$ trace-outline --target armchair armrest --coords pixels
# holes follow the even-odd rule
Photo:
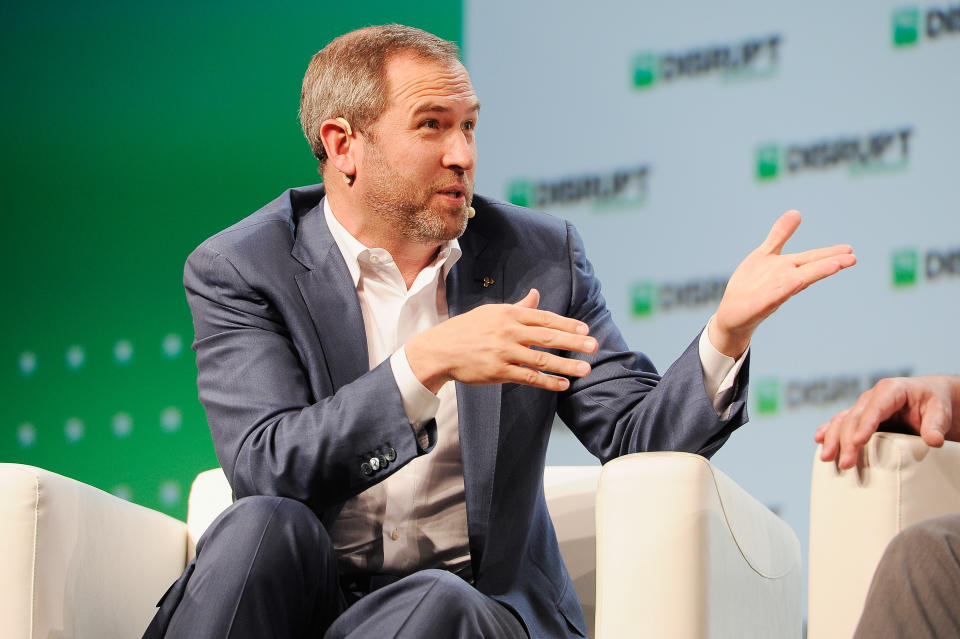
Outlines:
[[[5,549],[0,555],[0,636],[12,639],[32,639],[36,637],[94,637],[113,638],[140,636],[152,618],[157,600],[184,569],[187,551],[186,525],[170,517],[130,503],[95,488],[42,469],[18,464],[0,464],[0,544]]]
[[[597,639],[615,639],[643,636],[685,639],[716,637],[800,637],[802,629],[800,544],[791,528],[701,456],[684,453],[641,453],[616,459],[603,466],[597,497]]]
[[[856,467],[840,471],[834,462],[820,462],[821,447],[817,448],[813,464],[811,491],[808,635],[811,639],[848,639],[855,630],[874,571],[888,542],[904,528],[929,518],[960,511],[960,442],[945,442],[943,448],[929,448],[919,436],[882,432],[874,435],[861,452]]]

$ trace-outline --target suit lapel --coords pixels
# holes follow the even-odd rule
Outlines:
[[[500,426],[501,385],[474,386],[456,383],[459,420],[459,433],[466,498],[469,541],[474,576],[479,574],[485,539],[488,533]],[[503,302],[503,265],[496,251],[481,234],[468,232],[460,240],[462,256],[447,277],[446,286],[449,313],[451,317],[466,312],[483,304]]]
[[[318,335],[334,391],[364,374],[369,370],[368,354],[364,325],[358,298],[349,271],[324,219],[323,200],[304,216],[298,226],[292,255],[310,270],[296,276],[297,283]]]

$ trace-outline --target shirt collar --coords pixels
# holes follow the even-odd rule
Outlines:
[[[333,213],[328,198],[323,198],[323,206],[325,219],[332,236],[338,247],[345,261],[355,288],[359,285],[361,274],[360,260],[368,258],[372,251],[382,251],[383,249],[372,248],[367,247],[346,230]],[[452,239],[441,244],[437,258],[432,264],[441,264],[441,277],[445,279],[450,270],[463,254],[457,239]]]

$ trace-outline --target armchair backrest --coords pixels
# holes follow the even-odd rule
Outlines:
[[[960,443],[946,442],[943,448],[930,448],[917,436],[892,433],[876,433],[864,448],[854,468],[841,472],[834,463],[821,462],[819,446],[814,458],[812,477],[809,552],[808,637],[812,639],[849,639],[855,630],[874,571],[885,548],[891,539],[904,528],[929,518],[960,511]]]

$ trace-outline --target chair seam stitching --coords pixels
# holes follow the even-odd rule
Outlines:
[[[730,523],[725,503],[721,493],[718,479],[711,464],[704,459],[707,464],[713,484],[717,494],[726,529],[734,543],[740,555],[748,566],[752,570],[762,578],[770,580],[780,580],[792,572],[791,566],[787,566],[782,573],[768,572],[755,565],[742,546]]]
[[[896,524],[898,534],[903,528],[902,503],[902,484],[903,480],[902,476],[903,464],[903,450],[898,446],[896,449],[898,453],[897,468],[897,513],[896,511],[897,520]]]
[[[37,613],[37,591],[36,584],[37,574],[39,522],[40,482],[37,476],[33,475],[35,486],[34,520],[33,541],[33,556],[31,580],[31,591],[30,596],[32,604],[29,624],[29,637],[34,638],[35,621]]]

